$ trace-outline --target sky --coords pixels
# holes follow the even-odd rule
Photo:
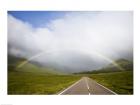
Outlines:
[[[27,22],[31,24],[34,28],[40,27],[44,27],[47,26],[48,23],[52,20],[63,17],[64,16],[66,12],[64,11],[51,11],[53,12],[49,11],[27,11],[29,12],[23,11],[8,11],[8,14],[10,14],[16,18],[17,18],[23,21],[23,22]]]
[[[30,61],[36,62],[46,67],[51,67],[60,70],[68,72],[76,72],[100,69],[105,66],[118,59],[125,58],[123,59],[133,60],[133,13],[130,11],[102,11],[78,12],[58,11],[60,12],[54,11],[9,11],[8,14],[8,53],[14,56],[24,58]]]

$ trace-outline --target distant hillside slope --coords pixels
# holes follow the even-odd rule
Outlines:
[[[120,60],[116,60],[115,63],[121,67],[123,69],[121,70],[119,68],[112,64],[110,64],[103,68],[99,70],[85,71],[86,72],[74,73],[77,74],[84,74],[97,73],[101,73],[112,72],[116,72],[120,71],[125,70],[126,71],[133,70],[133,62],[123,59],[118,59]]]
[[[15,69],[17,66],[18,65],[26,59],[16,57],[14,56],[8,55],[8,70],[15,70]]]
[[[120,60],[116,60],[115,63],[119,65],[119,66],[125,70],[133,70],[133,62],[131,61],[129,61],[125,59],[118,59]],[[118,70],[118,68],[112,64],[110,64],[106,67],[102,69]]]
[[[11,71],[25,72],[38,73],[54,74],[64,74],[66,73],[58,72],[58,71],[51,68],[47,68],[47,67],[40,66],[36,64],[29,62],[22,66],[23,67],[18,68],[18,64],[19,65],[27,59],[25,59],[16,57],[8,55],[8,70]]]

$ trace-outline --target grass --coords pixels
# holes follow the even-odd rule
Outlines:
[[[34,73],[14,71],[9,71],[8,76],[8,94],[56,94],[61,91],[63,90],[78,80],[83,76],[86,76],[91,78],[99,83],[112,90],[118,94],[133,94],[133,71],[128,71],[116,72],[108,73],[90,74],[71,75],[53,75],[42,73]]]
[[[106,73],[93,74],[89,75],[88,76],[96,81],[101,84],[105,86],[106,87],[107,87],[112,90],[118,94],[133,94],[133,71],[124,71],[120,72]]]
[[[8,94],[56,94],[60,91],[64,89],[69,86],[75,82],[80,79],[80,76],[68,75],[50,75],[43,73],[42,74],[36,73],[23,72],[9,71],[8,76]]]

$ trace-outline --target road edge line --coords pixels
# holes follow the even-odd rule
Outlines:
[[[106,87],[102,85],[94,80],[97,84],[111,92],[116,95],[118,95],[118,94]]]
[[[71,85],[61,92],[57,94],[59,95],[63,95],[61,94],[63,93],[75,85],[82,80],[82,78],[80,79],[76,82]]]

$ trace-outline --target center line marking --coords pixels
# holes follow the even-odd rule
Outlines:
[[[90,96],[90,92],[88,83],[86,77],[85,79],[86,85]]]

